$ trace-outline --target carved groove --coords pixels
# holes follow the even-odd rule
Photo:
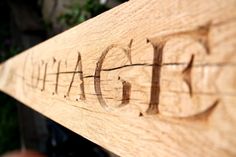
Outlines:
[[[44,74],[43,81],[43,85],[41,91],[44,91],[45,89],[46,80],[47,72],[47,67],[48,63],[45,64]]]
[[[178,119],[181,120],[196,121],[208,121],[210,117],[214,111],[217,107],[220,102],[220,101],[218,98],[214,103],[207,108],[201,112],[187,117],[173,117]]]
[[[59,76],[63,74],[68,74],[72,76],[66,93],[65,98],[70,96],[71,89],[73,86],[76,74],[78,74],[81,81],[80,86],[80,100],[85,100],[86,98],[84,86],[84,78],[94,78],[94,89],[98,100],[100,104],[103,108],[109,108],[108,104],[106,103],[106,99],[113,99],[110,97],[103,97],[101,86],[101,72],[107,72],[124,68],[134,66],[151,66],[152,70],[151,78],[150,97],[150,102],[146,111],[147,114],[161,114],[159,110],[160,89],[161,68],[165,66],[187,66],[182,72],[182,77],[183,81],[187,84],[189,90],[188,92],[191,98],[195,94],[199,94],[192,89],[192,72],[193,68],[197,67],[216,66],[236,66],[236,63],[208,63],[200,64],[198,63],[194,64],[194,60],[195,56],[192,54],[189,62],[171,63],[163,63],[163,51],[166,43],[173,38],[186,37],[193,39],[204,47],[206,53],[209,55],[211,54],[211,47],[209,39],[209,34],[211,25],[211,21],[205,25],[189,31],[184,31],[165,35],[152,39],[148,38],[146,42],[151,44],[153,49],[153,64],[143,63],[132,63],[131,48],[133,43],[133,39],[131,39],[127,46],[123,47],[119,45],[113,44],[108,46],[102,53],[99,59],[96,64],[94,75],[83,76],[81,55],[78,51],[78,55],[76,63],[73,71],[60,71],[60,67],[61,61],[58,62],[57,71],[56,73],[47,73],[47,64],[42,59],[42,66],[44,63],[44,72],[43,79],[40,80],[40,66],[38,66],[38,74],[37,78],[36,87],[38,87],[39,81],[43,80],[43,86],[41,92],[45,90],[46,79],[47,75],[56,75],[55,93],[58,93],[59,80]],[[129,64],[116,67],[108,68],[102,68],[107,55],[113,48],[117,48],[123,51],[128,59]],[[123,80],[119,77],[118,79],[122,82],[122,97],[121,104],[119,104],[119,108],[130,103],[131,91],[131,82]],[[209,117],[218,104],[220,99],[217,99],[211,106],[202,112],[191,116],[180,118],[181,119],[205,119],[203,117]],[[34,71],[34,67],[31,77],[31,86],[33,85]],[[56,60],[53,56],[53,64],[56,63]],[[143,112],[140,112],[139,117],[143,116]],[[217,95],[217,93],[212,93],[210,94]],[[78,98],[74,100],[79,101]],[[174,90],[169,92],[175,92]],[[24,65],[24,70],[26,65]]]
[[[121,47],[118,45],[111,45],[106,48],[102,53],[96,65],[96,67],[94,77],[94,86],[95,92],[97,96],[97,98],[101,106],[106,109],[108,108],[108,106],[105,101],[102,95],[100,80],[102,68],[103,63],[107,54],[108,54],[111,49],[116,48],[120,48],[125,53],[129,60],[130,64],[132,64],[131,53],[131,48],[133,41],[133,39],[131,39],[129,45],[128,43],[128,47],[126,49]],[[124,89],[124,83],[123,85],[123,89],[125,90],[129,89],[126,87]],[[125,96],[124,92],[123,90],[123,96],[124,94]],[[129,93],[128,91],[127,93]],[[126,91],[125,92],[126,93]]]
[[[60,67],[61,61],[58,62],[57,71],[56,79],[55,90],[55,94],[59,93],[58,92],[58,88],[59,78],[60,72],[59,74],[60,70]]]
[[[65,98],[67,96],[69,96],[70,92],[71,89],[74,81],[75,76],[78,72],[80,74],[80,79],[82,83],[80,84],[80,88],[81,92],[80,99],[84,100],[85,99],[84,84],[82,70],[81,56],[79,52],[78,51],[78,55],[76,65],[74,69],[74,70],[70,84],[66,95],[65,94]],[[77,70],[78,68],[78,71]]]
[[[153,58],[153,64],[159,66],[152,66],[152,79],[151,86],[150,97],[150,101],[149,106],[146,112],[149,114],[154,114],[159,112],[158,106],[159,102],[160,88],[160,80],[161,68],[162,60],[163,50],[165,43],[161,43],[158,45],[153,44],[148,38],[147,42],[150,42],[152,44],[154,52],[153,53],[154,57]]]
[[[38,65],[38,72],[37,76],[36,87],[38,87],[40,79],[40,65]]]
[[[121,107],[128,104],[130,100],[131,88],[131,84],[128,82],[124,80],[122,80],[119,76],[118,80],[121,80],[123,88],[122,89],[122,101],[120,105],[118,106]]]
[[[186,68],[184,69],[182,73],[183,73],[183,79],[186,83],[189,89],[189,93],[192,98],[193,93],[192,88],[192,84],[191,73],[194,59],[194,55],[192,55],[190,60]]]

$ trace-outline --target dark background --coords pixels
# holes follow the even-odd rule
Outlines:
[[[124,0],[58,0],[0,0],[0,62],[2,62],[22,51],[35,45],[82,22],[126,1]],[[80,156],[99,157],[117,156],[110,152],[76,134],[27,107],[8,96],[3,93],[0,93],[0,156],[5,153],[13,150],[26,149],[32,149],[43,153],[49,157],[76,157]]]

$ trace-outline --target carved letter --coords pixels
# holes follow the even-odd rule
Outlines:
[[[69,96],[71,90],[75,77],[75,76],[78,72],[81,81],[80,86],[81,93],[80,95],[80,99],[83,100],[87,97],[85,97],[84,86],[84,82],[83,78],[82,65],[81,56],[79,52],[78,51],[78,55],[75,67],[73,71],[73,73],[71,81],[68,89],[67,92],[66,96]]]
[[[172,34],[169,34],[147,40],[152,44],[154,51],[153,63],[152,72],[152,80],[150,96],[150,101],[149,106],[146,112],[149,114],[153,114],[158,113],[175,117],[190,117],[199,113],[203,113],[203,111],[208,111],[209,108],[211,108],[212,104],[218,104],[218,99],[213,96],[206,95],[201,95],[202,90],[204,94],[204,89],[199,89],[198,83],[196,86],[196,78],[192,77],[194,72],[204,66],[199,61],[199,57],[208,57],[211,53],[210,45],[208,37],[209,37],[210,24],[208,23],[205,25],[197,28],[193,30],[180,32]],[[167,46],[167,41],[171,46],[171,41],[175,41],[181,40],[182,51],[179,51],[179,54],[173,54],[176,53],[173,49],[167,52],[163,52],[164,47]],[[185,50],[184,43],[189,43],[199,48],[194,49],[190,52]],[[168,72],[168,76],[161,76],[162,70]],[[195,62],[197,57],[198,66]],[[170,97],[173,97],[172,101],[169,100]],[[160,80],[164,80],[162,85]],[[198,106],[194,103],[198,101]],[[172,57],[176,55],[179,58]],[[206,51],[203,54],[202,51]],[[201,108],[199,107],[201,104]]]
[[[131,40],[127,48],[120,47],[119,45],[111,45],[106,48],[102,53],[100,57],[98,63],[97,61],[94,77],[94,82],[95,92],[97,96],[98,100],[102,107],[108,109],[108,106],[105,101],[102,94],[101,87],[101,82],[100,84],[101,78],[101,73],[103,64],[106,56],[109,52],[110,50],[114,48],[118,48],[122,50],[126,55],[130,63],[131,64],[132,64],[131,55],[131,48],[133,40]],[[121,106],[125,105],[129,103],[131,87],[131,84],[128,82],[124,80],[121,80],[120,77],[117,79],[122,81],[123,90],[122,101],[120,105],[118,106]]]

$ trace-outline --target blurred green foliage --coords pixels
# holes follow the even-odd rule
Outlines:
[[[95,16],[109,9],[106,5],[100,4],[100,2],[96,0],[86,0],[86,2],[82,5],[79,3],[76,4],[68,8],[67,13],[66,11],[63,15],[59,16],[58,21],[62,24],[67,27],[71,27],[83,22],[90,18]]]

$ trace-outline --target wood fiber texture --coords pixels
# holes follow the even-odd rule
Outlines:
[[[121,156],[140,156],[171,157],[177,156],[195,157],[204,156],[219,157],[236,156],[236,39],[236,0],[198,0],[194,1],[186,0],[132,0],[117,7],[79,25],[36,46],[2,63],[0,67],[0,89],[30,107],[79,134]]]

